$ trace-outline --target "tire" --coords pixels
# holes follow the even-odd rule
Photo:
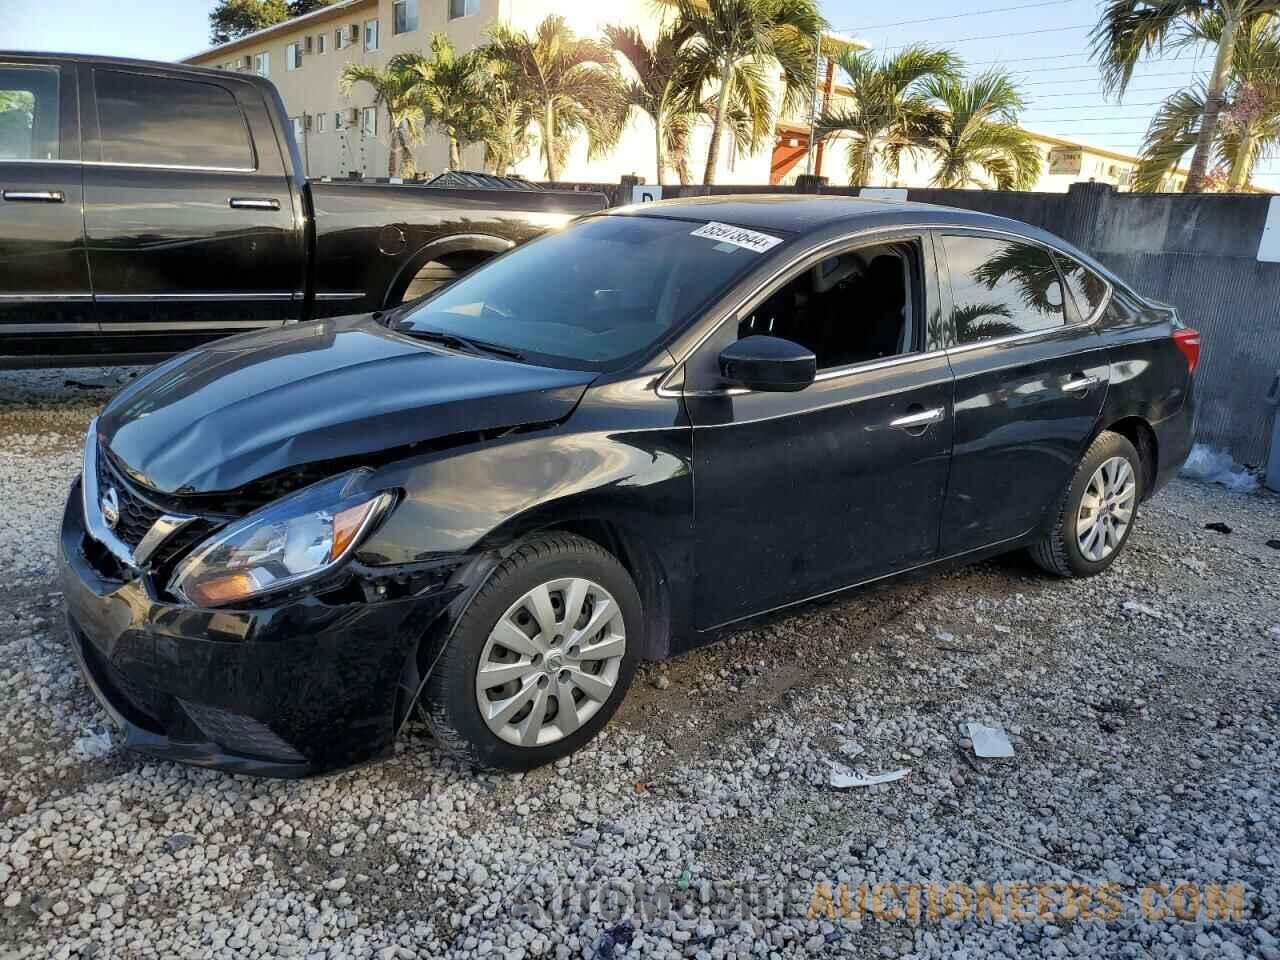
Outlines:
[[[1109,567],[1123,549],[1138,519],[1138,508],[1144,494],[1142,487],[1143,470],[1139,454],[1128,439],[1112,431],[1103,431],[1091,444],[1082,458],[1057,510],[1052,529],[1045,538],[1029,550],[1032,559],[1047,572],[1064,577],[1082,578],[1097,575]],[[1104,493],[1099,505],[1102,513],[1100,522],[1089,523],[1099,510],[1081,508],[1099,502],[1098,491]]]
[[[425,686],[422,706],[433,733],[450,752],[478,766],[513,771],[529,770],[568,755],[592,739],[609,720],[625,696],[635,673],[644,618],[638,591],[624,567],[597,543],[569,533],[540,534],[521,545],[496,568],[463,614]],[[566,617],[566,607],[577,607],[576,627]],[[587,652],[609,654],[596,659],[581,655]],[[565,711],[565,697],[572,701],[572,713]],[[487,671],[483,682],[478,675],[482,665]]]

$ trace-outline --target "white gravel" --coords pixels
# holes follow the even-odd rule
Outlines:
[[[128,371],[0,374],[0,493],[8,520],[0,536],[0,737],[0,955],[16,957],[611,957],[614,950],[654,956],[953,956],[1280,957],[1280,678],[1280,552],[1264,544],[1280,535],[1280,499],[1179,481],[1146,507],[1127,553],[1109,574],[1084,583],[1049,580],[1013,559],[888,588],[852,601],[818,607],[642,673],[606,737],[570,760],[523,777],[481,775],[452,763],[417,729],[391,762],[301,784],[260,781],[144,760],[105,743],[110,724],[75,673],[61,634],[59,596],[52,575],[53,540],[63,498],[79,462],[79,435],[108,392],[65,385],[64,378],[115,385]],[[815,883],[927,882],[1112,881],[1133,897],[1146,882],[1244,883],[1246,908],[1240,921],[1149,920],[1127,899],[1120,919],[1054,922],[806,919]],[[1016,751],[1010,760],[976,760],[961,733],[969,720],[1005,729]],[[832,760],[873,773],[909,766],[906,780],[840,792],[828,786]],[[1228,523],[1231,535],[1204,530],[1210,520]]]

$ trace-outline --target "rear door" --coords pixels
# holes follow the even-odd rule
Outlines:
[[[90,263],[103,333],[130,338],[138,351],[164,352],[248,328],[280,324],[300,311],[304,284],[305,259],[301,227],[295,218],[291,184],[261,90],[247,81],[113,65],[98,65],[82,87],[93,108],[86,111],[85,224]]]
[[[948,356],[955,378],[955,444],[941,537],[941,555],[954,555],[1021,536],[1035,529],[1064,492],[1100,413],[1108,384],[1109,364],[1098,332],[1065,295],[1062,278],[1048,248],[1029,240],[995,232],[957,229],[938,232],[936,247],[950,279]]]
[[[81,206],[82,190],[75,64],[31,58],[0,59],[0,339],[0,355],[87,352],[99,329],[92,316],[92,298],[84,244]]]

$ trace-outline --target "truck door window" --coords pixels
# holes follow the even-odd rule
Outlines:
[[[864,246],[834,255],[803,271],[750,311],[739,323],[738,338],[756,335],[778,336],[805,346],[815,354],[819,371],[913,352],[919,323],[920,247],[914,240]]]
[[[95,70],[94,74],[101,134],[101,160],[110,163],[244,170],[254,170],[254,155],[246,122],[232,94],[223,87],[209,83],[109,70]]]
[[[55,67],[0,64],[0,160],[44,160],[59,159],[59,70]]]
[[[1046,250],[1038,246],[986,237],[963,235],[947,235],[942,238],[949,267],[953,296],[952,326],[956,344],[961,345],[1060,327],[1066,322],[1062,284],[1054,262]]]

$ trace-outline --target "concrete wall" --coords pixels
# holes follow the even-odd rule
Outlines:
[[[1254,466],[1266,465],[1270,445],[1272,409],[1263,400],[1280,366],[1280,263],[1257,260],[1260,239],[1272,197],[1257,195],[1124,194],[1103,183],[1077,183],[1066,193],[1028,193],[963,190],[909,189],[907,199],[977,210],[1030,222],[1063,237],[1107,265],[1140,293],[1175,306],[1184,322],[1202,332],[1202,352],[1196,374],[1198,404],[1197,439],[1228,450],[1236,460]],[[665,196],[777,191],[778,187],[743,188],[666,187]],[[856,195],[858,187],[828,187],[822,192]],[[619,202],[630,202],[630,191],[612,188]]]

